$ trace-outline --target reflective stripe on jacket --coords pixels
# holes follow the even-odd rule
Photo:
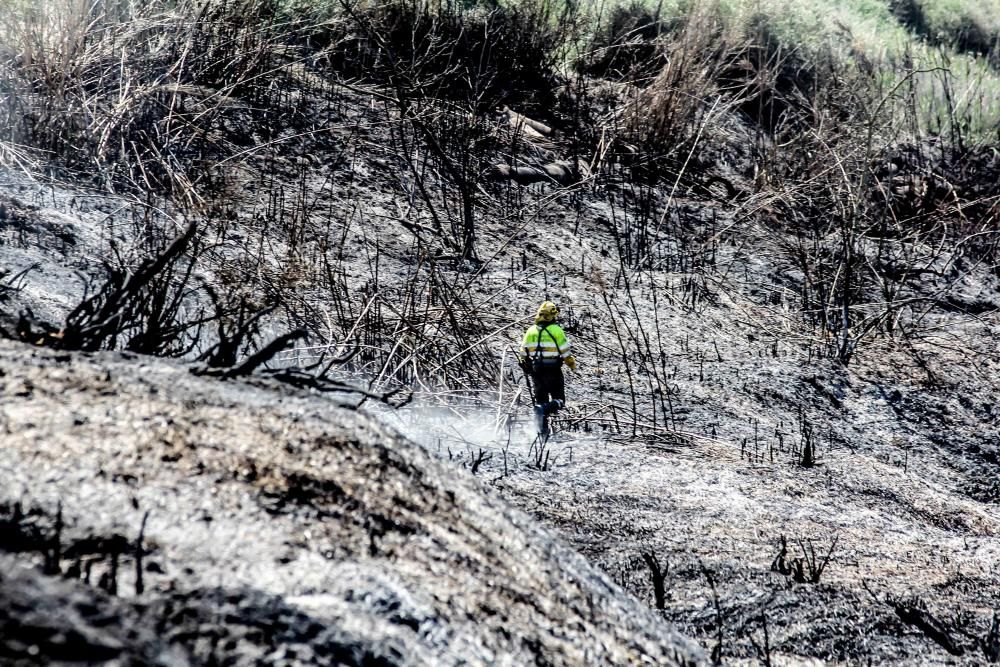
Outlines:
[[[545,364],[561,364],[563,360],[572,356],[571,346],[564,332],[560,326],[554,323],[545,325],[533,325],[526,331],[521,348],[522,355],[533,362]]]

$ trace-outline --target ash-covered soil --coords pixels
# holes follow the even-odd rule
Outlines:
[[[773,433],[745,445],[690,431],[646,437],[624,437],[566,431],[554,435],[545,448],[552,456],[541,465],[526,422],[494,432],[495,413],[485,411],[460,414],[419,408],[396,416],[404,432],[415,434],[450,461],[475,471],[508,498],[566,537],[580,552],[653,608],[657,602],[648,556],[663,570],[664,602],[661,614],[709,650],[720,644],[728,662],[758,664],[768,655],[775,665],[871,661],[886,664],[981,664],[997,655],[998,642],[994,612],[1000,602],[1000,509],[963,493],[964,476],[945,464],[955,454],[926,447],[907,454],[863,438],[867,425],[859,424],[851,440],[821,443],[816,466],[803,469],[787,436],[781,450]],[[587,385],[577,378],[569,387],[585,400]],[[792,561],[802,561],[804,578],[797,578]],[[816,583],[809,566],[822,567]]]
[[[1,429],[0,548],[4,564],[0,587],[0,656],[16,664],[75,660],[168,664],[638,664],[699,663],[701,652],[551,534],[467,475],[443,464],[343,400],[308,395],[263,382],[229,382],[193,376],[189,366],[129,355],[60,353],[0,342]]]
[[[69,585],[34,569],[18,571],[11,600],[93,598],[96,618],[119,617],[120,627],[85,620],[72,640],[123,656],[179,655],[196,662],[222,658],[337,662],[348,655],[384,661],[590,664],[701,659],[661,618],[726,663],[977,664],[999,659],[1000,453],[996,270],[927,243],[896,301],[865,303],[857,318],[903,302],[932,305],[896,313],[911,329],[861,337],[848,365],[831,358],[837,332],[823,330],[803,314],[794,219],[762,192],[735,202],[662,185],[651,196],[655,256],[640,270],[626,265],[622,231],[635,228],[643,187],[610,179],[571,186],[487,184],[476,194],[478,262],[455,259],[453,242],[434,232],[374,98],[351,90],[338,107],[315,112],[346,159],[241,164],[218,243],[223,257],[266,246],[257,262],[227,268],[240,279],[270,272],[291,284],[285,321],[307,326],[325,344],[340,342],[336,310],[344,307],[351,335],[364,328],[364,353],[343,368],[347,378],[378,391],[392,388],[431,338],[451,336],[442,359],[471,349],[488,362],[489,386],[413,371],[414,406],[397,411],[374,405],[375,417],[263,382],[233,383],[192,377],[187,367],[138,357],[63,355],[3,344],[6,432],[1,470],[11,539],[32,544],[17,561],[72,574]],[[41,265],[9,299],[8,312],[27,304],[53,322],[84,292],[76,271],[91,271],[108,247],[101,229],[118,229],[126,246],[140,232],[106,222],[118,207],[106,199],[80,214],[67,190],[15,181],[4,188],[10,208],[33,226],[3,226],[4,254],[17,269]],[[568,381],[570,405],[543,449],[527,431],[525,390],[511,352],[532,311],[544,295],[559,302],[582,369]],[[281,215],[268,198],[279,186],[309,201],[294,247],[278,226],[260,228],[260,217]],[[134,596],[134,543],[146,510],[147,592]],[[446,211],[459,206],[444,177],[432,170],[426,183]],[[100,592],[114,551],[121,551],[116,600]],[[273,150],[291,156],[323,151],[290,135]],[[52,535],[62,503],[64,555],[52,563]],[[299,346],[280,363],[310,362],[318,346]],[[739,164],[714,166],[746,189]],[[70,545],[89,539],[102,545],[77,558]],[[321,280],[331,261],[344,291]],[[652,583],[656,567],[662,572],[662,610]],[[446,318],[446,304],[467,318],[456,324]],[[84,241],[64,247],[60,229]],[[396,437],[385,422],[424,448]],[[379,311],[409,315],[375,320]]]

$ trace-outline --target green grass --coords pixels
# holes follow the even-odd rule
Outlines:
[[[903,23],[891,9],[888,0],[845,0],[835,3],[824,0],[718,0],[694,4],[696,11],[712,12],[731,39],[760,39],[762,29],[769,40],[776,41],[786,54],[793,54],[799,62],[810,63],[831,56],[844,67],[875,71],[873,96],[891,89],[900,79],[910,76],[914,77],[921,132],[946,133],[951,122],[960,124],[962,132],[975,141],[997,141],[1000,117],[1000,0],[910,0],[926,24],[921,32]],[[642,6],[668,20],[682,16],[693,7],[689,0],[639,0],[618,3],[627,6]],[[592,0],[581,5],[580,12],[593,31],[596,22],[606,20],[615,4]],[[898,105],[888,104],[888,111],[909,104],[900,98]],[[972,49],[969,44],[992,44],[991,48]],[[950,100],[943,87],[946,83],[950,89]]]

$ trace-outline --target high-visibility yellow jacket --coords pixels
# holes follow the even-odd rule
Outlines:
[[[522,359],[529,361],[534,366],[560,366],[565,360],[571,360],[573,356],[571,346],[563,330],[558,324],[549,323],[547,324],[535,324],[528,328],[524,336],[521,348]]]

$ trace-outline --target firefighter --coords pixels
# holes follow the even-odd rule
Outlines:
[[[563,363],[575,372],[576,363],[571,346],[563,330],[556,322],[559,311],[555,304],[546,300],[539,306],[535,318],[535,324],[525,332],[519,356],[522,367],[534,382],[534,397],[536,426],[539,433],[544,436],[548,434],[547,417],[565,406],[564,379],[562,369]]]

